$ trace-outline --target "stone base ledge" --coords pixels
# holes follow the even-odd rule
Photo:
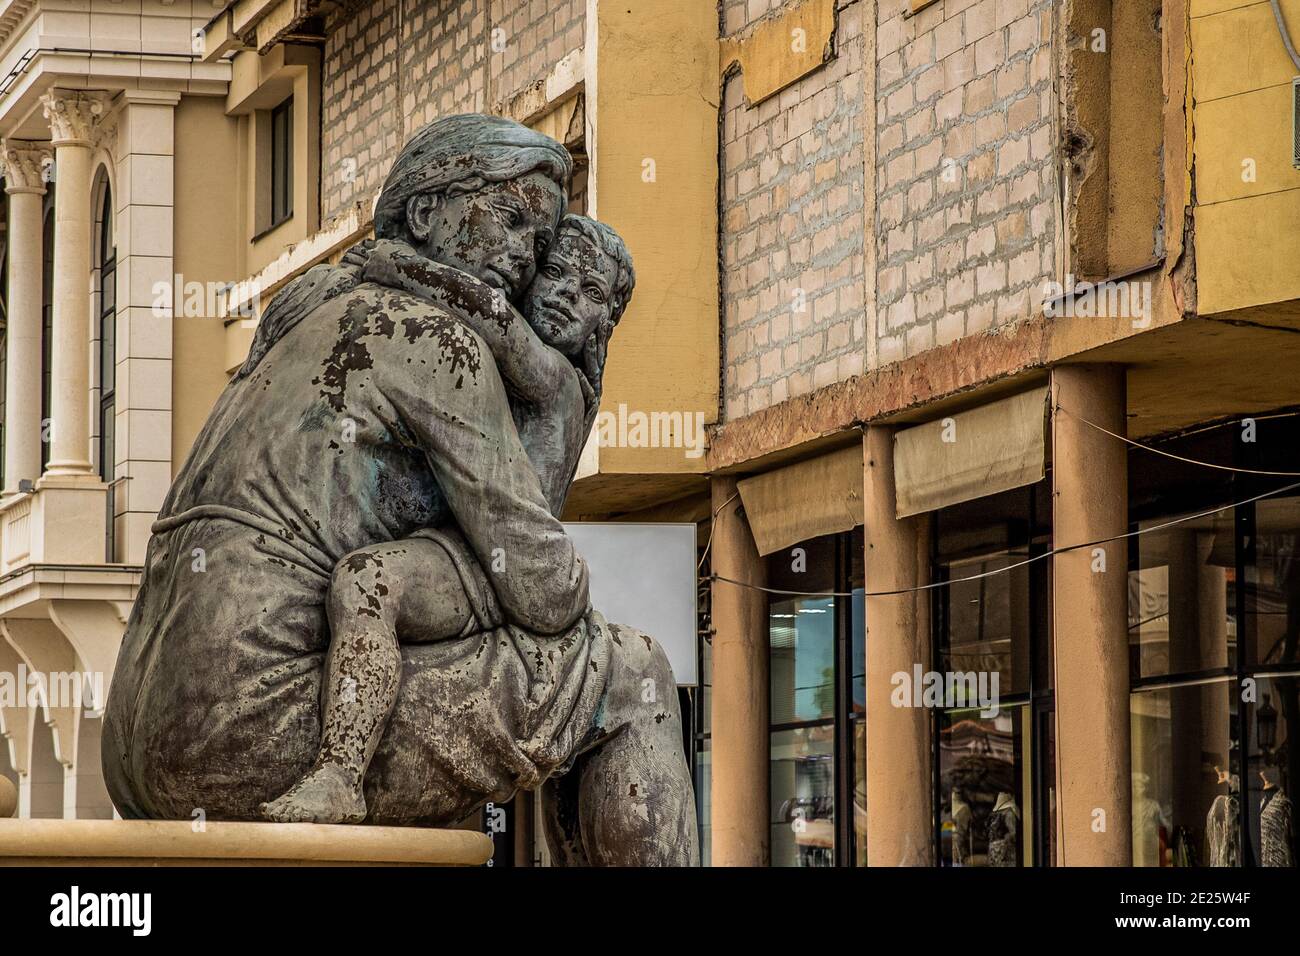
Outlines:
[[[190,821],[159,821],[0,819],[0,866],[478,866],[490,859],[493,847],[490,837],[476,831],[395,827],[229,822],[207,822],[199,833]]]

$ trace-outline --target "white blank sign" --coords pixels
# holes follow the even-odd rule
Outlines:
[[[696,526],[690,523],[569,522],[564,527],[589,566],[591,604],[610,621],[635,628],[655,638],[665,650],[678,685],[697,685]]]

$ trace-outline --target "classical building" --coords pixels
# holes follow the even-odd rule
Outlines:
[[[611,348],[604,402],[567,507],[570,520],[695,522],[700,560],[700,686],[684,689],[706,860],[716,865],[1294,865],[1292,792],[1300,780],[1300,560],[1300,383],[1300,159],[1293,139],[1300,1],[1207,0],[234,0],[28,0],[0,9],[0,120],[5,176],[4,498],[0,503],[0,673],[33,674],[40,693],[0,699],[0,772],[19,782],[22,816],[111,815],[97,772],[97,705],[108,682],[154,513],[226,376],[243,361],[261,307],[285,282],[369,234],[374,201],[393,156],[413,130],[441,114],[481,110],[513,117],[564,141],[577,160],[569,204],[618,228],[635,256],[639,288]],[[538,852],[524,798],[509,819],[520,862]],[[90,699],[70,702],[55,676],[85,672]]]

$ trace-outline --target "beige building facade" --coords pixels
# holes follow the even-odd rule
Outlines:
[[[639,288],[611,348],[603,406],[567,506],[569,520],[694,521],[700,545],[701,686],[684,690],[706,859],[716,865],[1285,865],[1272,836],[1300,767],[1300,579],[1293,574],[1295,449],[1298,159],[1290,140],[1294,64],[1268,0],[258,0],[31,0],[0,13],[0,118],[6,193],[4,497],[0,505],[0,672],[36,674],[34,699],[0,701],[0,725],[23,816],[111,816],[97,772],[97,705],[58,698],[55,674],[110,674],[155,512],[227,375],[243,361],[259,311],[285,282],[366,236],[387,167],[410,134],[438,115],[479,110],[509,116],[561,139],[577,159],[569,204],[616,227],[635,256]],[[515,814],[519,862],[536,858],[526,812]],[[1279,0],[1283,23],[1300,30],[1300,0]]]

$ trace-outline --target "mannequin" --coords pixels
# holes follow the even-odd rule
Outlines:
[[[1171,825],[1168,817],[1158,801],[1147,794],[1150,781],[1149,774],[1135,771],[1132,775],[1133,793],[1132,824],[1133,860],[1135,866],[1162,866],[1164,861],[1160,857],[1161,843],[1159,829],[1163,826],[1167,833]]]
[[[973,850],[973,838],[971,833],[972,811],[969,805],[963,798],[959,790],[954,789],[951,794],[951,813],[954,829],[951,850],[952,865],[957,866],[969,866]]]
[[[1228,792],[1217,795],[1211,805],[1206,820],[1207,864],[1211,867],[1237,867],[1240,863],[1240,778],[1216,766],[1217,782],[1220,786],[1227,784]]]
[[[1260,836],[1261,856],[1260,865],[1266,867],[1295,867],[1294,826],[1291,802],[1279,785],[1279,773],[1277,767],[1266,767],[1259,772],[1263,787],[1260,809]]]
[[[1018,865],[1018,834],[1020,813],[1012,794],[1000,791],[990,817],[988,828],[988,865],[993,866],[1013,867]]]

